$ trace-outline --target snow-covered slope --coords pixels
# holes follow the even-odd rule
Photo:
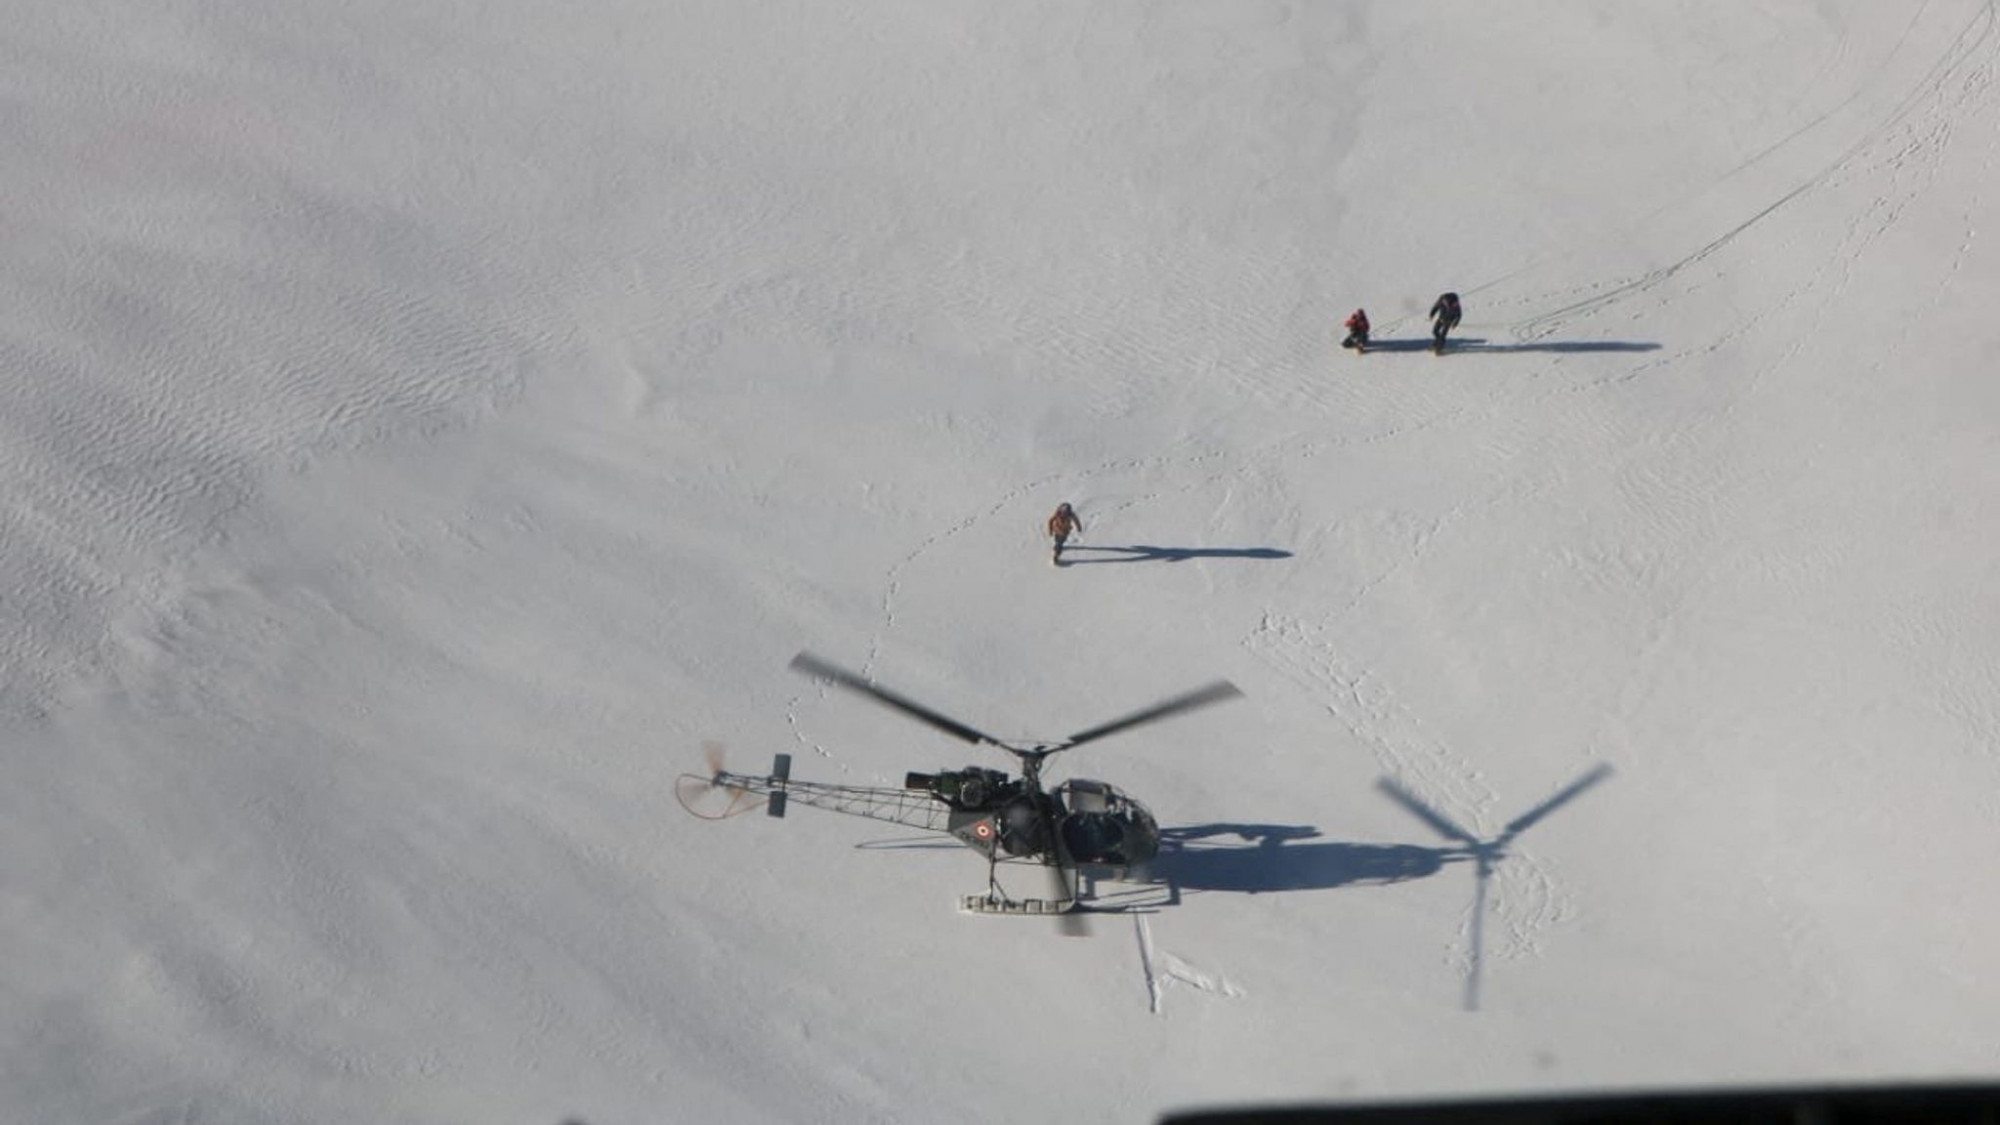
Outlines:
[[[1589,4],[1268,0],[531,3],[37,3],[9,21],[0,192],[0,663],[0,1119],[73,1122],[1003,1120],[1028,1107],[1134,1122],[1186,1104],[1786,1079],[1993,1075],[2000,929],[2000,627],[1995,390],[2000,37],[1991,0]],[[1249,697],[1055,758],[1053,774],[1107,778],[1149,802],[1175,844],[1150,886],[1103,885],[1092,939],[952,911],[985,877],[977,856],[812,811],[707,824],[679,811],[672,783],[717,738],[743,770],[792,752],[796,776],[868,784],[974,760],[968,748],[784,668],[808,647],[1000,736],[1058,737],[1220,675]],[[1483,841],[1603,764],[1615,771],[1518,832],[1474,916],[1476,863],[1376,787],[1381,775]],[[1066,498],[1088,524],[1077,566],[1048,567],[1039,525]],[[1459,350],[1426,355],[1422,312],[1443,288],[1466,296]],[[1359,359],[1334,346],[1352,307],[1369,307],[1383,348]]]

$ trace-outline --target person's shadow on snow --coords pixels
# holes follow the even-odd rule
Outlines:
[[[1445,353],[1541,353],[1564,354],[1613,353],[1641,353],[1659,350],[1662,345],[1653,342],[1604,340],[1540,341],[1507,344],[1490,342],[1484,338],[1470,337],[1452,337],[1446,343]],[[1370,341],[1368,352],[1430,352],[1434,347],[1430,338],[1403,338]]]
[[[1282,559],[1293,557],[1291,552],[1274,548],[1217,548],[1165,547],[1148,545],[1110,546],[1077,544],[1065,546],[1060,565],[1145,562],[1176,562],[1199,558]],[[1074,552],[1100,552],[1102,557],[1072,558]]]

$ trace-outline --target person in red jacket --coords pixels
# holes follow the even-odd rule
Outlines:
[[[1342,342],[1341,347],[1355,350],[1357,354],[1365,352],[1369,343],[1370,325],[1365,309],[1357,308],[1344,324],[1349,333]]]
[[[1061,553],[1068,539],[1073,535],[1079,535],[1083,529],[1083,525],[1068,501],[1061,503],[1047,521],[1046,529],[1054,544],[1051,562],[1059,566]]]

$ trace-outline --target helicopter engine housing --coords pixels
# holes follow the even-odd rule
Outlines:
[[[1001,771],[984,767],[970,766],[963,769],[943,771],[934,774],[911,772],[906,775],[905,788],[926,791],[960,811],[975,811],[998,807],[1018,788],[1018,784]]]
[[[1001,849],[1011,856],[1026,856],[1044,854],[1052,845],[1049,810],[1042,808],[1040,802],[1048,802],[1049,798],[1039,794],[1022,793],[1006,802],[999,816],[999,840]]]

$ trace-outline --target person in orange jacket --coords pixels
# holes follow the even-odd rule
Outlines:
[[[1046,529],[1054,544],[1051,562],[1060,566],[1060,555],[1068,539],[1073,535],[1080,535],[1083,529],[1082,523],[1069,502],[1061,502],[1047,522]]]

